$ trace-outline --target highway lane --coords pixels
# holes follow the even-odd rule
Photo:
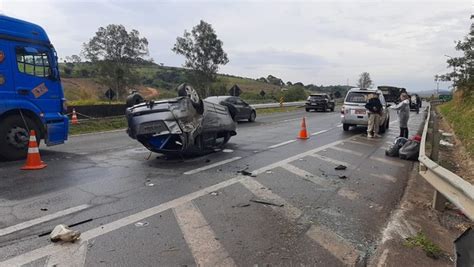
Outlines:
[[[362,138],[363,128],[344,133],[339,126],[339,113],[308,113],[299,111],[262,117],[255,123],[240,123],[237,136],[233,137],[227,147],[228,153],[221,151],[202,157],[189,159],[168,159],[152,155],[121,131],[117,132],[73,137],[66,145],[41,150],[45,161],[49,164],[47,169],[35,172],[24,172],[17,170],[22,162],[0,163],[0,228],[17,230],[0,236],[0,261],[9,259],[9,263],[15,264],[32,262],[39,266],[60,261],[56,255],[82,255],[85,265],[111,264],[128,265],[211,265],[289,264],[325,264],[330,266],[363,262],[373,250],[390,212],[396,205],[403,191],[412,163],[384,157],[382,148],[398,134],[396,122],[382,140]],[[73,228],[83,231],[83,242],[64,250],[66,246],[50,246],[47,237],[37,237],[59,223],[71,224],[91,220]],[[315,134],[308,140],[295,140],[303,114],[307,117],[309,132]],[[54,218],[23,228],[17,226],[46,216]],[[266,199],[283,206],[272,206],[251,202],[251,200]],[[343,161],[349,168],[345,171],[334,171],[334,165]],[[244,169],[257,173],[256,177],[242,176],[237,172]],[[413,115],[412,134],[421,120],[421,116]],[[63,211],[86,204],[84,209],[68,214]],[[145,223],[144,227],[134,226],[137,221]],[[340,180],[339,175],[348,177]]]

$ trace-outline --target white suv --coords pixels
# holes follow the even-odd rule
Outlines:
[[[390,112],[388,108],[389,106],[385,101],[382,91],[375,89],[369,89],[351,88],[348,92],[345,98],[344,103],[341,109],[341,118],[343,125],[343,130],[348,131],[351,126],[357,126],[359,125],[364,126],[368,126],[368,115],[365,106],[367,102],[367,98],[369,94],[377,94],[383,107],[382,115],[379,132],[383,133],[389,128]]]

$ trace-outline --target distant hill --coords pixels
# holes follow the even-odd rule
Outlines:
[[[211,95],[226,95],[233,85],[238,85],[243,92],[241,96],[249,102],[273,102],[278,100],[283,95],[288,93],[281,93],[293,88],[308,91],[333,93],[344,96],[350,86],[327,86],[305,85],[300,82],[293,83],[289,82],[285,84],[280,79],[269,74],[267,78],[254,79],[225,74],[218,74],[217,80],[211,85],[210,92]],[[152,63],[138,65],[136,69],[139,77],[139,84],[132,86],[148,99],[170,98],[176,96],[176,92],[174,90],[178,85],[187,81],[187,75],[189,71],[183,68],[164,66]],[[109,88],[96,82],[97,79],[93,63],[84,62],[82,63],[59,63],[61,75],[66,97],[69,101],[105,101],[104,93]],[[262,89],[265,93],[265,98],[260,95]],[[300,94],[300,99],[305,97]]]
[[[413,92],[419,95],[421,97],[429,97],[435,94],[435,90],[423,90],[425,91]],[[452,95],[452,92],[449,90],[439,90],[439,94],[446,95]]]

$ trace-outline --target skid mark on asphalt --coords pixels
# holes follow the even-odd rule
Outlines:
[[[2,236],[10,234],[42,223],[58,218],[74,213],[81,211],[90,207],[90,205],[86,204],[74,207],[60,211],[31,220],[27,221],[8,227],[1,229],[0,230],[0,236]]]
[[[235,263],[221,244],[216,238],[215,234],[198,208],[191,201],[182,204],[174,208],[173,210],[179,226],[189,247],[198,266],[236,266]]]
[[[234,157],[232,158],[218,162],[202,167],[192,170],[184,172],[183,174],[185,175],[189,175],[199,173],[199,172],[214,168],[234,161],[241,159],[243,157]]]
[[[335,233],[328,229],[320,225],[318,226],[312,225],[306,234],[309,237],[314,240],[346,265],[351,266],[355,266],[358,261],[360,253],[349,243],[341,237]]]

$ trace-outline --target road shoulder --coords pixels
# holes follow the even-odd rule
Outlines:
[[[431,185],[422,178],[418,173],[418,164],[416,164],[410,174],[407,187],[398,208],[392,212],[390,219],[382,234],[382,239],[368,265],[371,266],[452,266],[454,259],[454,247],[453,242],[468,226],[469,222],[464,216],[453,210],[447,210],[443,212],[439,212],[431,209],[431,203],[434,191]],[[407,241],[421,235],[428,240],[441,250],[440,256],[436,259],[428,256],[426,252],[419,246],[410,246]]]

